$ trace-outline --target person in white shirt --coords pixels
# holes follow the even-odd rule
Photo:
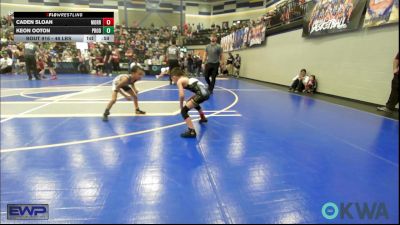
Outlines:
[[[175,24],[172,28],[173,33],[177,33],[178,28]]]
[[[3,53],[2,56],[3,56],[0,60],[0,74],[6,74],[11,73],[12,69],[12,60],[8,55],[7,53]]]
[[[293,79],[292,85],[290,87],[289,91],[292,92],[301,92],[303,91],[305,87],[308,82],[309,78],[307,75],[307,73],[306,69],[302,69],[299,74],[300,75],[296,75]]]
[[[170,73],[170,68],[168,67],[165,67],[161,68],[161,73],[158,75],[156,75],[156,78],[159,79],[166,75],[169,75]]]

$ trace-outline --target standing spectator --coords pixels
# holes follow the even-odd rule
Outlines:
[[[170,71],[172,71],[174,68],[179,67],[179,49],[176,45],[176,39],[172,39],[171,43],[172,45],[167,48],[166,53],[166,59],[168,62],[168,66]],[[172,85],[172,80],[170,75],[170,85]]]
[[[130,75],[131,71],[131,65],[134,61],[133,60],[133,54],[134,54],[132,49],[130,46],[127,51],[125,53],[125,57],[127,58],[128,62],[128,72]]]
[[[186,23],[185,23],[183,28],[185,29],[183,31],[185,32],[183,34],[187,35],[188,33],[188,29],[189,25]],[[171,71],[172,71],[172,70],[171,69]]]
[[[9,57],[7,53],[3,51],[2,53],[2,57],[4,57],[0,59],[0,74],[8,74],[12,72],[12,63],[13,63],[11,58]]]
[[[112,56],[112,51],[111,51],[109,46],[106,43],[101,46],[103,46],[102,57],[103,57],[104,69],[107,77],[108,76],[112,76],[112,62],[111,64],[112,59],[111,54]]]
[[[17,45],[17,51],[16,49],[18,57],[17,62],[15,66],[17,74],[23,74],[22,69],[26,69],[24,68],[25,66],[25,58],[23,50],[23,48],[20,44],[20,46]]]
[[[12,72],[15,76],[17,74],[18,66],[18,61],[19,53],[17,47],[14,45],[13,44],[11,51],[12,49],[12,57],[11,55],[12,61]]]
[[[112,60],[113,70],[117,72],[118,73],[120,69],[119,62],[120,64],[120,55],[119,50],[117,46],[115,46],[113,47],[112,56]]]
[[[178,30],[178,26],[174,25],[173,27],[172,25],[172,34],[175,35],[177,34]]]
[[[231,75],[233,75],[233,68],[234,70],[233,64],[235,59],[232,53],[229,53],[229,56],[227,60],[227,64],[226,68],[227,67],[226,69],[228,70],[228,74]]]
[[[237,78],[239,78],[240,74],[241,60],[241,58],[239,54],[236,54],[236,56],[234,62],[234,73]]]
[[[86,50],[85,48],[83,55],[84,63],[85,73],[89,73],[91,71],[90,62],[90,53],[87,48]]]
[[[104,70],[104,60],[103,62],[104,57],[102,57],[100,53],[96,53],[96,55],[94,65],[96,71],[96,75],[99,76],[103,76]]]
[[[76,58],[78,62],[78,67],[77,67],[79,72],[82,74],[85,73],[84,57],[83,56],[80,49],[78,49]]]
[[[196,58],[196,63],[195,61],[196,65],[196,70],[195,72],[197,77],[199,77],[201,75],[202,65],[202,58],[198,55]]]
[[[191,25],[189,23],[188,25],[187,32],[187,36],[190,37],[192,36],[192,29],[193,29]]]
[[[187,61],[187,67],[189,74],[189,75],[193,76],[192,75],[194,71],[193,72],[194,64],[194,60],[191,54],[188,54]]]
[[[399,95],[398,88],[399,80],[398,82],[399,68],[399,55],[398,53],[393,62],[393,72],[394,76],[392,80],[391,91],[391,93],[388,101],[386,104],[386,106],[380,107],[377,108],[377,110],[386,112],[391,113],[394,111],[396,106],[399,102]]]
[[[223,62],[223,51],[221,47],[217,42],[217,36],[213,33],[210,38],[211,42],[206,48],[205,59],[204,57],[203,63],[205,63],[205,78],[208,85],[208,89],[212,95],[215,85],[216,79],[220,65],[221,62]]]
[[[29,80],[32,80],[32,72],[35,77],[36,80],[40,80],[40,78],[37,70],[36,59],[36,52],[38,51],[38,47],[33,43],[26,43],[25,46],[25,51],[24,51],[26,67],[27,74],[29,78]]]

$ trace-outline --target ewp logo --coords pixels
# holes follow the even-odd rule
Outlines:
[[[375,220],[380,219],[389,219],[388,212],[385,203],[379,203],[375,202],[371,205],[367,203],[357,203],[359,202],[351,203],[341,203],[339,208],[334,202],[329,202],[324,204],[321,211],[324,218],[329,220],[333,220],[339,216],[341,220],[342,219],[354,219],[354,215],[361,219]]]
[[[49,206],[45,204],[9,204],[11,205],[7,205],[7,219],[10,220],[48,220],[49,218]]]

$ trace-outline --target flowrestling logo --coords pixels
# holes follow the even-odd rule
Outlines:
[[[321,213],[323,217],[329,220],[332,220],[337,218],[342,219],[354,219],[356,218],[364,220],[373,220],[384,219],[388,220],[389,218],[388,212],[385,204],[381,202],[375,202],[371,203],[363,202],[364,203],[356,202],[341,203],[338,205],[332,202],[326,202],[322,207]]]
[[[8,204],[7,207],[7,219],[10,220],[48,220],[49,218],[49,205],[45,204]]]

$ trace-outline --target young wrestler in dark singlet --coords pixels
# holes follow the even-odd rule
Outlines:
[[[203,112],[201,108],[200,104],[209,99],[210,93],[206,86],[196,78],[188,78],[184,72],[179,68],[174,68],[171,72],[171,76],[174,83],[178,86],[179,92],[179,98],[181,110],[181,114],[185,121],[188,127],[188,130],[181,134],[181,137],[188,138],[192,138],[196,137],[196,132],[192,121],[188,113],[191,109],[195,108],[199,112],[200,116],[200,123],[204,123],[208,121]],[[187,100],[184,106],[184,89],[189,90],[195,94]]]

